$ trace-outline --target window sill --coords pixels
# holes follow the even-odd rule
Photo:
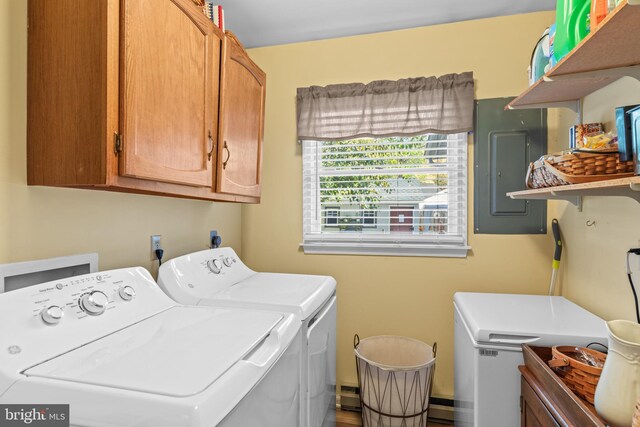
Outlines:
[[[471,246],[455,245],[446,245],[428,244],[416,245],[388,244],[346,243],[324,242],[308,242],[299,244],[303,249],[305,254],[324,254],[347,255],[363,255],[396,256],[435,257],[460,258],[466,258]]]

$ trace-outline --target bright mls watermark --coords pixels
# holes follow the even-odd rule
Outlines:
[[[69,405],[65,404],[41,405],[19,404],[9,404],[5,405],[0,405],[0,427],[28,426],[47,427],[69,427]]]

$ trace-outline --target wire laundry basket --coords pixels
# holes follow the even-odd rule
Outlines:
[[[362,413],[363,427],[426,427],[429,401],[431,394],[437,349],[437,342],[430,346],[418,340],[400,336],[377,336],[366,338],[361,341],[357,333],[354,337],[354,347]]]

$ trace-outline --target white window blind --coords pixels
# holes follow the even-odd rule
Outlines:
[[[380,138],[364,138],[336,141],[303,141],[303,246],[305,253],[327,253],[438,256],[465,257],[467,252],[467,133]]]

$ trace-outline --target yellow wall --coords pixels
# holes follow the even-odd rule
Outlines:
[[[353,334],[357,332],[362,337],[381,334],[402,334],[430,342],[437,341],[439,350],[434,394],[453,396],[453,321],[452,298],[456,291],[527,293],[546,293],[548,285],[552,245],[549,236],[468,235],[473,250],[466,259],[404,257],[304,255],[298,247],[302,239],[301,156],[295,133],[295,96],[297,87],[437,75],[473,70],[476,81],[476,99],[517,95],[528,86],[526,70],[532,49],[543,29],[553,21],[553,13],[536,13],[354,37],[253,49],[250,56],[267,72],[267,101],[262,204],[243,208],[243,253],[248,264],[258,270],[317,273],[333,275],[338,281],[338,384],[356,382],[352,346]],[[469,213],[473,206],[473,181],[469,179]],[[473,159],[471,144],[469,165]],[[468,221],[472,230],[472,214]]]
[[[241,250],[241,209],[239,205],[83,190],[26,186],[26,63],[27,53],[26,36],[27,4],[26,0],[2,0],[0,4],[0,263],[67,255],[86,252],[99,252],[101,269],[139,265],[155,271],[157,263],[151,263],[149,235],[161,233],[166,258],[206,248],[210,229],[217,229],[223,237],[225,244]]]
[[[629,248],[640,247],[640,204],[632,199],[621,197],[584,197],[583,211],[579,212],[574,206],[564,202],[552,202],[553,207],[557,210],[565,245],[562,266],[562,287],[563,295],[608,320],[615,319],[635,320],[633,296],[626,277],[625,254]],[[585,123],[596,122],[604,122],[606,131],[615,128],[614,110],[616,106],[640,104],[640,82],[626,77],[585,98],[583,107]],[[568,148],[568,132],[564,130],[575,123],[576,115],[568,110],[559,110],[559,129],[564,129],[559,135],[557,149]],[[632,268],[639,291],[640,289],[640,258],[632,256]],[[595,221],[595,225],[590,227],[586,225],[587,221]]]
[[[12,21],[9,11],[9,4],[3,3],[0,7],[0,58],[2,58],[2,62],[0,66],[0,261],[7,259],[9,252],[8,240],[9,236],[9,205],[10,203],[7,183],[10,178],[10,151],[11,131],[10,124],[12,120],[10,114],[12,110],[10,73],[11,65],[10,57],[12,45],[11,44],[12,39],[11,35],[12,29],[11,25]]]

